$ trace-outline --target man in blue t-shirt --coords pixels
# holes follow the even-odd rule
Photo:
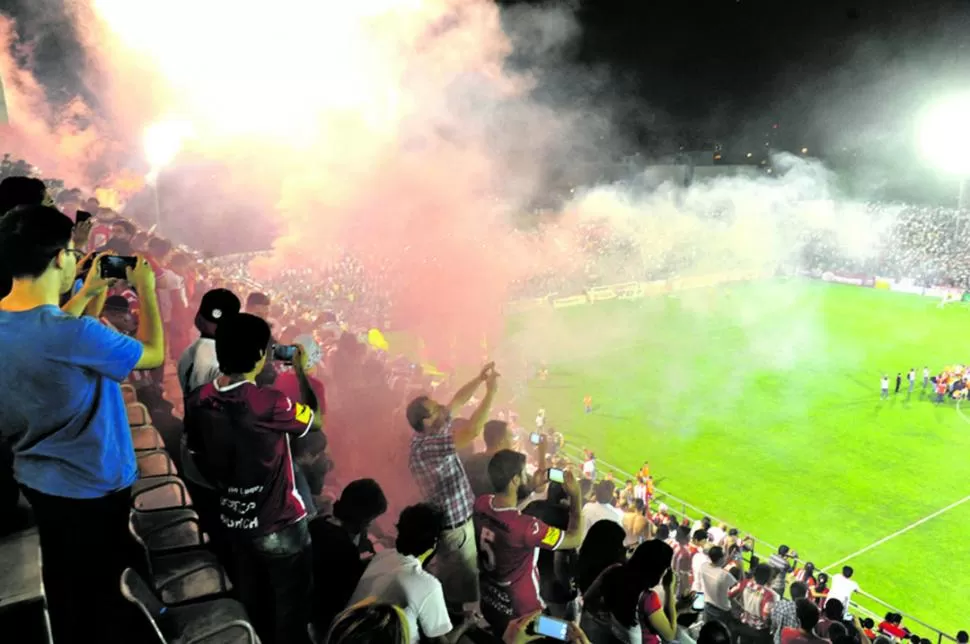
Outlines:
[[[141,296],[141,313],[136,340],[115,331],[97,321],[111,280],[103,279],[97,259],[79,292],[59,309],[60,296],[71,288],[80,252],[74,249],[72,239],[73,221],[55,209],[42,206],[19,206],[0,218],[0,258],[14,281],[10,294],[0,301],[0,342],[5,368],[0,371],[0,434],[14,452],[14,474],[34,512],[40,537],[44,585],[54,642],[129,642],[132,634],[122,632],[126,605],[119,591],[120,573],[127,564],[130,547],[127,525],[130,508],[130,487],[138,475],[120,382],[134,369],[158,368],[165,360],[163,333],[155,292],[154,273],[142,257],[126,277]]]

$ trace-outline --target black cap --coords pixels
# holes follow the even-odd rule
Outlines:
[[[199,308],[198,313],[204,320],[217,324],[227,316],[239,314],[241,307],[241,303],[238,297],[229,290],[221,288],[217,288],[208,291],[202,297]]]

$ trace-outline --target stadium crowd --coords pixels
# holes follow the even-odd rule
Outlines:
[[[891,612],[881,624],[849,614],[849,603],[857,587],[851,567],[829,576],[784,547],[762,561],[735,528],[676,516],[655,500],[648,465],[623,485],[597,473],[593,453],[578,470],[564,454],[562,437],[552,430],[526,431],[500,398],[500,372],[492,362],[458,388],[364,342],[359,332],[385,324],[382,296],[349,257],[323,272],[290,271],[269,285],[255,285],[236,264],[214,267],[73,190],[55,191],[37,179],[13,175],[0,182],[0,334],[6,366],[0,377],[0,432],[5,466],[0,473],[0,530],[8,533],[36,525],[42,551],[44,590],[54,642],[229,641],[274,643],[466,641],[523,644],[543,637],[578,643],[780,644],[925,642]]]

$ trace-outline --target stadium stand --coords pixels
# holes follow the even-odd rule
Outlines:
[[[246,272],[250,255],[199,263],[193,252],[129,234],[133,225],[109,209],[96,209],[95,226],[106,230],[83,240],[88,251],[122,240],[137,252],[165,251],[153,259],[155,273],[165,272],[181,307],[169,311],[165,332],[182,346],[169,349],[161,368],[132,370],[118,390],[131,440],[130,459],[138,478],[130,484],[127,533],[133,547],[115,581],[119,597],[133,610],[123,642],[332,642],[359,628],[398,642],[416,642],[421,634],[448,642],[528,642],[538,607],[561,619],[582,621],[586,634],[571,624],[562,639],[578,643],[703,641],[704,609],[694,606],[692,557],[717,546],[716,560],[738,581],[733,609],[716,613],[740,643],[767,640],[774,588],[783,591],[795,580],[809,584],[811,600],[824,606],[826,582],[797,558],[770,584],[772,569],[759,564],[754,545],[776,554],[780,549],[744,538],[706,513],[657,489],[649,496],[613,488],[607,479],[636,477],[599,462],[597,480],[578,481],[568,473],[563,486],[542,486],[521,513],[514,510],[514,492],[529,481],[528,471],[557,467],[575,472],[587,456],[568,442],[554,455],[551,437],[520,460],[494,444],[485,476],[505,494],[472,498],[461,462],[469,456],[490,413],[490,398],[471,400],[474,390],[489,380],[489,369],[456,393],[443,375],[431,378],[405,358],[382,356],[363,337],[369,329],[384,327],[389,309],[379,286],[389,275],[367,276],[349,256],[322,272],[291,271],[258,285]],[[277,461],[293,468],[282,491],[312,524],[306,535],[286,533],[293,520],[258,543],[315,570],[314,591],[301,594],[307,612],[285,636],[257,602],[274,601],[295,590],[280,581],[280,570],[262,569],[262,594],[254,602],[251,573],[239,565],[260,565],[267,550],[234,552],[240,545],[219,528],[218,504],[249,502],[231,497],[218,471],[226,463],[191,439],[183,450],[183,415],[198,412],[179,385],[177,362],[189,343],[203,294],[215,288],[267,294],[274,335],[287,343],[310,334],[301,351],[323,353],[317,369],[320,403],[312,405],[299,381],[295,405],[282,393],[267,404],[266,415],[289,413],[306,428],[325,413],[327,433],[285,440],[287,457]],[[0,540],[0,633],[17,632],[17,642],[92,641],[90,631],[52,637],[45,611],[56,609],[44,595],[40,533],[29,522],[12,524]],[[970,286],[970,265],[960,241],[925,251],[925,235],[893,234],[887,240],[911,240],[882,254],[896,270],[838,258],[829,239],[805,239],[805,263],[815,272],[836,268],[846,274],[917,275],[923,285]],[[678,265],[677,258],[663,258],[646,274],[612,273],[618,284],[591,283],[587,273],[549,275],[520,285],[519,295],[550,305],[560,298],[615,297],[646,292],[642,284],[673,284],[663,273]],[[439,422],[464,440],[435,441],[438,480],[419,474],[422,486],[398,474],[408,470],[410,437]],[[484,626],[450,600],[466,599],[442,570],[463,570],[470,561],[472,577],[482,575],[483,605],[493,609]],[[852,620],[843,624],[850,641],[867,644],[878,635],[897,642],[916,636],[893,610],[880,624]],[[925,217],[921,209],[901,208],[895,226],[928,228],[933,239],[964,230],[965,213]],[[615,269],[635,249],[599,228],[585,229],[582,249]],[[137,327],[138,295],[121,282],[110,294],[128,302],[96,317],[129,336]],[[444,540],[474,531],[471,559],[434,562],[441,582],[422,567]],[[580,548],[575,520],[584,501],[608,515],[612,530],[594,522]],[[365,516],[357,516],[337,499],[376,486],[382,500]],[[453,413],[469,420],[450,424],[440,405],[412,401],[433,389],[437,400],[454,393]],[[337,581],[381,600],[348,605],[355,592],[317,593],[319,586]],[[227,422],[215,405],[185,424],[198,429]],[[672,584],[672,559],[680,548],[689,555],[680,592]],[[66,211],[88,202],[77,191],[63,191],[55,200]],[[21,436],[16,427],[0,431],[17,459]],[[520,538],[501,541],[481,527],[490,521]],[[305,628],[324,611],[333,617],[333,631]],[[953,637],[906,616],[921,634],[934,633],[938,643]],[[942,252],[948,260],[921,273],[926,252]],[[341,553],[345,566],[331,557],[300,558],[309,548]],[[445,513],[418,502],[429,499],[456,506]],[[202,334],[220,351],[218,328]],[[464,542],[449,549],[457,557],[467,549]],[[333,604],[309,606],[311,595]],[[9,503],[1,516],[19,516]]]

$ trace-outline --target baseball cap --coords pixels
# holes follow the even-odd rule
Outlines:
[[[239,313],[241,308],[241,303],[238,297],[229,290],[220,288],[210,290],[204,294],[201,300],[198,312],[199,316],[208,321],[217,324],[228,315],[234,315]]]

